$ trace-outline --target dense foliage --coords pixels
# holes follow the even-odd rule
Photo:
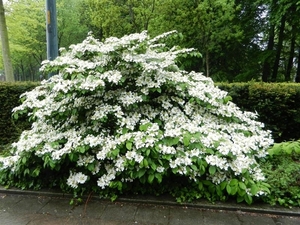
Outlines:
[[[297,0],[177,0],[61,0],[57,2],[58,26],[58,37],[59,47],[67,47],[71,44],[76,44],[84,39],[88,31],[92,31],[97,39],[103,40],[108,37],[113,36],[117,37],[147,30],[151,37],[172,30],[177,30],[183,34],[182,46],[196,49],[202,54],[203,58],[184,58],[185,70],[202,71],[216,81],[247,81],[251,80],[276,81],[293,81],[296,74],[300,78],[299,41],[299,5]],[[7,23],[14,70],[18,80],[39,80],[38,69],[41,63],[46,57],[45,17],[44,12],[45,0],[10,0],[5,3]],[[2,60],[0,60],[0,69],[2,69]]]
[[[0,146],[5,145],[17,140],[24,129],[30,128],[30,123],[26,119],[26,117],[23,118],[23,120],[16,121],[12,120],[12,109],[18,106],[20,102],[19,96],[25,92],[31,90],[37,86],[37,83],[27,82],[0,82],[0,140]]]
[[[277,143],[268,150],[270,155],[267,159],[263,159],[260,164],[263,171],[266,176],[266,182],[271,186],[270,191],[270,195],[264,197],[264,201],[274,205],[277,204],[291,207],[295,206],[300,207],[300,162],[299,164],[300,156],[300,140],[287,142]]]
[[[300,109],[300,103],[298,99],[300,98],[300,88],[299,84],[291,83],[276,83],[254,82],[249,82],[245,83],[215,83],[221,89],[227,91],[232,98],[234,103],[238,105],[242,110],[254,112],[258,112],[258,120],[264,123],[267,129],[271,130],[273,139],[278,143],[285,141],[298,140],[300,136],[300,132],[299,128],[300,124],[300,117],[299,113]]]
[[[238,201],[252,202],[254,197],[267,194],[269,190],[256,159],[266,156],[268,148],[273,142],[269,131],[265,131],[262,123],[256,121],[257,114],[249,112],[243,112],[231,101],[227,93],[215,87],[211,79],[199,73],[180,70],[176,63],[178,57],[188,54],[196,56],[200,55],[192,49],[182,49],[165,45],[168,39],[176,40],[177,32],[169,32],[151,39],[145,31],[120,38],[111,37],[101,42],[89,35],[81,44],[71,46],[69,51],[63,51],[55,61],[45,61],[41,69],[46,73],[59,71],[59,73],[29,92],[23,93],[23,103],[14,109],[14,118],[26,113],[33,122],[32,128],[23,132],[18,142],[14,143],[10,157],[1,157],[1,183],[24,188],[56,187],[78,194],[93,190],[100,195],[115,198],[117,194],[130,192],[143,193],[172,193],[180,201],[204,197],[210,200],[225,200],[230,196],[236,197]]]

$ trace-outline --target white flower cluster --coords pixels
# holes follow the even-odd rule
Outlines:
[[[72,171],[68,179],[67,180],[67,184],[73,188],[75,189],[77,188],[79,184],[84,184],[88,178],[88,176],[83,174],[84,173],[78,172],[80,173],[72,173]]]
[[[88,181],[88,177],[93,176],[97,178],[97,185],[101,188],[105,188],[122,173],[122,181],[133,181],[132,177],[128,171],[130,165],[137,170],[143,167],[150,168],[146,161],[151,155],[147,150],[158,152],[159,157],[151,161],[161,162],[154,167],[156,172],[163,174],[169,169],[196,181],[201,179],[201,173],[191,168],[198,167],[197,160],[202,159],[209,165],[217,168],[215,175],[206,177],[216,184],[236,176],[243,176],[243,171],[248,170],[254,181],[263,180],[263,175],[256,162],[256,158],[263,157],[267,154],[266,150],[273,142],[269,131],[262,130],[264,125],[254,120],[256,116],[254,113],[242,112],[234,103],[223,101],[228,94],[215,87],[212,80],[199,73],[180,71],[175,63],[176,55],[189,52],[193,49],[180,49],[173,48],[168,51],[161,51],[162,44],[157,43],[161,39],[175,32],[171,32],[151,39],[144,33],[125,36],[121,38],[110,38],[102,43],[90,36],[81,44],[71,46],[69,50],[52,62],[45,61],[41,70],[46,71],[52,68],[59,68],[61,72],[33,90],[22,95],[25,99],[22,104],[14,109],[14,114],[26,111],[35,119],[31,130],[23,132],[18,142],[13,144],[15,151],[12,156],[0,159],[3,168],[15,169],[24,152],[32,151],[39,157],[50,154],[53,160],[61,160],[63,156],[73,153],[80,154],[75,168],[71,168],[70,176],[67,180],[67,184],[74,189]],[[93,165],[92,169],[86,169]]]

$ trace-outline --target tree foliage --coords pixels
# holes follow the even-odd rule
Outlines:
[[[292,81],[297,73],[300,78],[299,48],[300,36],[299,25],[299,4],[297,0],[188,0],[104,0],[100,1],[92,0],[62,0],[57,3],[59,41],[60,47],[67,47],[71,44],[80,42],[88,31],[93,31],[94,35],[101,40],[111,36],[119,37],[128,34],[147,30],[151,37],[172,30],[178,30],[182,35],[181,46],[197,48],[202,55],[202,58],[191,57],[182,59],[182,66],[189,70],[202,71],[216,81],[246,81],[250,80],[277,81]],[[39,0],[12,0],[6,7],[9,14],[7,15],[8,25],[14,34],[10,40],[12,47],[14,69],[20,79],[36,79],[38,66],[45,57],[45,27],[44,2]]]
[[[7,25],[9,29],[12,58],[12,62],[14,67],[14,73],[18,81],[19,80],[39,80],[40,76],[39,69],[42,61],[46,59],[46,39],[45,0],[12,0],[6,5],[7,15]],[[80,24],[79,18],[79,10],[78,10],[80,1],[76,0],[64,0],[57,3],[58,19],[58,34],[60,47],[67,47],[74,43],[81,42],[87,34],[86,26]]]

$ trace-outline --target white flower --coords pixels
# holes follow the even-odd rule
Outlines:
[[[164,172],[165,168],[161,166],[158,166],[156,169],[157,172],[162,173]]]
[[[128,160],[130,160],[135,159],[135,158],[137,155],[138,154],[134,151],[127,151],[125,155]]]
[[[73,188],[76,189],[78,186],[78,184],[84,184],[86,181],[88,177],[88,176],[83,174],[82,172],[76,173],[70,172],[70,175],[68,179],[67,180],[67,184]]]

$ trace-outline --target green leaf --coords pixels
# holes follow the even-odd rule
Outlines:
[[[202,183],[207,186],[213,185],[213,183],[211,181],[207,180],[203,180]]]
[[[225,104],[232,100],[232,97],[230,96],[226,96],[223,100],[224,104]]]
[[[40,172],[40,168],[38,167],[34,169],[32,173],[32,176],[35,177],[39,176]]]
[[[243,182],[239,182],[239,186],[242,190],[246,190],[246,186]]]
[[[68,156],[71,162],[76,162],[77,161],[79,157],[78,158],[78,154],[72,153],[71,152]]]
[[[223,190],[227,187],[225,186],[229,183],[226,181],[222,181],[224,182],[220,183],[221,190]]]
[[[155,171],[157,167],[155,163],[152,162],[150,165],[151,168]]]
[[[204,165],[201,165],[200,168],[200,173],[201,175],[205,174],[206,170],[206,169]]]
[[[162,125],[162,121],[158,119],[154,119],[154,122],[158,124],[160,127]]]
[[[298,147],[294,149],[297,154],[300,154],[300,146],[298,144]]]
[[[200,181],[199,180],[198,187],[199,190],[203,190],[203,186],[204,187],[202,182]]]
[[[129,150],[133,149],[132,148],[132,142],[128,141],[126,143],[126,148]]]
[[[226,186],[226,190],[228,194],[231,194],[232,190],[231,186],[229,184]]]
[[[158,183],[161,183],[162,181],[162,175],[159,173],[155,173],[155,178],[157,179]]]
[[[81,146],[77,147],[77,150],[81,153],[85,153],[85,151],[86,151],[84,146]]]
[[[23,164],[26,164],[27,160],[26,156],[25,158],[24,156],[21,161],[22,161]]]
[[[210,175],[214,175],[216,171],[216,166],[210,166],[209,169],[209,173]]]
[[[223,193],[220,187],[221,186],[216,186],[216,190],[217,194],[219,197],[223,196]]]
[[[237,198],[237,202],[240,203],[244,201],[244,196],[238,196]]]
[[[197,165],[196,167],[193,163],[191,166],[190,166],[193,171],[198,171]]]
[[[231,186],[231,195],[236,195],[237,191],[238,191],[238,187],[236,186]]]
[[[96,166],[92,163],[89,163],[87,167],[89,171],[94,171],[95,167]]]
[[[259,187],[258,189],[257,185],[253,184],[251,187],[251,194],[253,195],[257,194],[258,190],[259,192]]]
[[[122,130],[122,134],[124,134],[128,133],[128,129],[127,128],[123,128]]]
[[[16,121],[18,119],[18,115],[19,114],[15,113],[14,112],[13,117]]]
[[[144,175],[146,171],[146,169],[140,169],[138,172],[138,176],[140,179],[143,175],[144,177]]]
[[[239,182],[237,179],[233,179],[230,181],[230,185],[233,186],[238,186]]]
[[[154,174],[149,174],[148,179],[148,183],[151,183],[149,184],[153,183],[154,178]]]
[[[179,143],[179,138],[166,138],[165,137],[164,142],[167,146],[171,146],[176,145]]]
[[[150,124],[148,123],[140,125],[139,130],[142,131],[146,131],[148,128]]]
[[[191,136],[190,134],[185,134],[183,138],[183,142],[184,146],[189,146],[190,142]]]
[[[238,189],[238,192],[239,196],[244,196],[246,193],[246,191],[242,189]]]
[[[146,168],[150,165],[149,164],[146,158],[144,158],[143,161],[144,168],[145,166]]]
[[[24,171],[24,175],[26,175],[30,173],[30,171],[27,167]]]
[[[118,149],[114,149],[111,153],[111,154],[113,157],[117,157],[119,154],[120,150],[117,148]]]
[[[49,164],[51,169],[54,169],[56,166],[55,162],[51,160],[50,159]]]
[[[248,205],[249,204],[250,205],[253,201],[252,196],[246,195],[245,194],[244,198]]]

